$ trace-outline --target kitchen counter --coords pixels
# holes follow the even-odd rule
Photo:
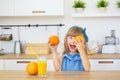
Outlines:
[[[43,78],[42,78],[38,75],[29,75],[24,71],[0,71],[0,80],[120,80],[120,71],[98,71],[84,72],[72,72],[74,71],[70,72],[47,72],[47,77]]]
[[[120,54],[116,53],[117,54],[104,54],[100,53],[96,53],[94,54],[90,54],[87,56],[91,59],[120,59]],[[9,54],[8,54],[0,56],[0,59],[34,59],[37,57],[33,55],[28,55],[23,53],[19,55],[16,55],[12,53],[11,53]],[[52,59],[52,54],[46,54],[41,56],[47,56],[48,59]]]
[[[22,53],[18,55],[17,55],[13,53],[10,53],[2,56],[0,56],[0,59],[34,59],[38,57],[34,55],[30,55]],[[52,58],[52,54],[44,54],[42,55],[41,53],[41,56],[47,56],[47,58]]]
[[[98,53],[94,53],[96,54],[91,54],[87,56],[91,59],[120,59],[120,53],[110,54]]]

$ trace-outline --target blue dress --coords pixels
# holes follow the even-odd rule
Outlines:
[[[84,71],[84,70],[81,58],[80,59],[80,54],[79,53],[71,54],[67,53],[63,55],[63,60],[62,64],[61,71]]]

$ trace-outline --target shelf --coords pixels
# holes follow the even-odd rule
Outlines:
[[[91,14],[87,13],[84,13],[80,14],[74,14],[71,16],[75,18],[80,17],[120,17],[120,13],[99,13],[93,14],[89,13]]]

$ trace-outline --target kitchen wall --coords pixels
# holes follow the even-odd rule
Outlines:
[[[87,33],[89,37],[89,43],[93,40],[100,42],[102,44],[104,44],[104,37],[110,35],[110,31],[111,29],[115,29],[116,31],[116,37],[119,37],[120,39],[120,16],[118,17],[90,17],[76,18],[72,17],[73,12],[74,14],[74,9],[72,8],[73,0],[65,0],[64,6],[64,10],[65,14],[64,17],[43,17],[39,16],[31,17],[0,17],[0,23],[1,25],[6,24],[25,24],[57,24],[62,23],[66,25],[61,27],[60,27],[58,31],[57,27],[47,27],[47,29],[44,27],[32,28],[34,27],[28,28],[20,28],[20,40],[22,41],[29,42],[44,43],[48,42],[48,40],[49,36],[55,34],[57,35],[59,32],[59,35],[61,42],[59,46],[58,52],[62,47],[63,45],[64,36],[66,32],[71,26],[76,25],[77,25],[88,28],[87,29]],[[9,42],[10,41],[4,42],[6,41],[1,42],[0,40],[0,48],[5,48],[3,49],[7,52],[13,52],[14,46],[14,40],[15,42],[18,38],[17,33],[17,28],[12,28],[13,38],[13,40]],[[86,8],[84,13],[90,14],[99,13],[98,9],[95,6],[95,4],[97,0],[84,0],[87,4],[87,8]],[[108,8],[107,14],[108,13],[120,13],[120,9],[117,9],[115,4],[117,0],[108,0],[110,5]],[[1,29],[0,31],[1,33]]]

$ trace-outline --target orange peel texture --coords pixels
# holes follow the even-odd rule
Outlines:
[[[83,42],[85,43],[86,41],[83,35],[77,35],[76,37],[75,35],[74,41],[75,43],[78,42],[79,39]]]
[[[49,36],[49,41],[52,45],[56,45],[59,44],[60,41],[58,36],[54,35],[50,37]]]

